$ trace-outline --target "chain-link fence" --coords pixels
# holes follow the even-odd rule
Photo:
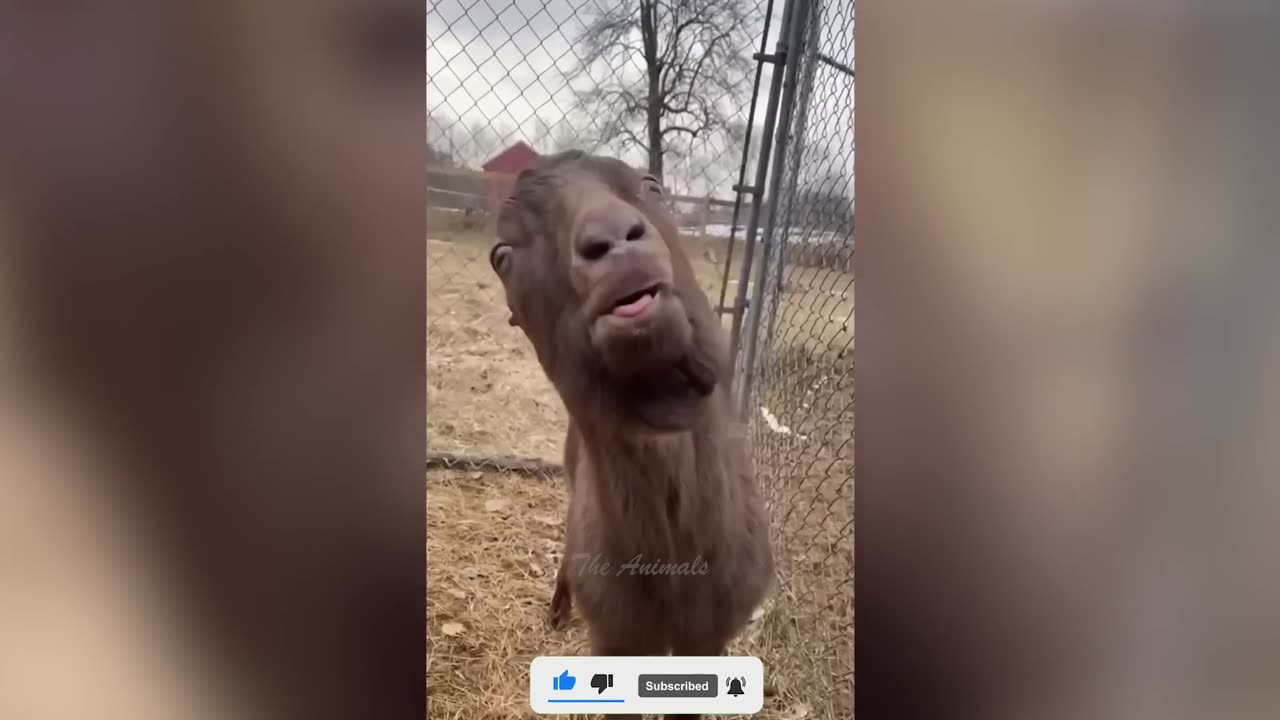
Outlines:
[[[784,672],[793,683],[805,683],[805,694],[817,701],[824,717],[851,717],[853,689],[853,459],[854,4],[846,0],[790,0],[783,16],[781,38],[774,54],[784,69],[770,91],[773,113],[766,113],[766,125],[773,125],[774,143],[764,151],[754,191],[764,197],[762,212],[748,222],[746,255],[750,257],[740,277],[753,279],[739,292],[740,320],[734,329],[738,386],[743,412],[750,420],[758,473],[767,493],[782,589],[771,612],[788,619],[763,645],[802,643],[807,653],[773,652],[772,672]]]
[[[778,593],[732,650],[762,657],[774,688],[764,716],[851,717],[852,713],[853,555],[853,230],[854,14],[852,0],[591,0],[435,2],[428,7],[428,269],[429,467],[516,472],[541,477],[555,473],[565,426],[563,410],[519,332],[507,326],[500,286],[486,264],[492,210],[531,151],[543,154],[573,148],[612,154],[662,175],[698,277],[722,309],[736,361],[735,385],[754,440],[757,474],[768,498],[780,580]]]
[[[734,231],[735,183],[753,123],[747,109],[758,70],[752,56],[775,8],[773,0],[440,0],[427,6],[427,140],[429,388],[450,417],[431,421],[431,442],[436,449],[482,455],[516,454],[554,459],[559,439],[535,433],[499,433],[488,428],[516,413],[540,428],[563,426],[552,398],[491,411],[471,393],[517,379],[478,360],[518,340],[500,311],[502,295],[486,259],[495,207],[506,195],[516,174],[538,154],[577,149],[611,154],[659,174],[702,283],[710,295],[719,289],[728,234]]]
[[[752,51],[773,3],[762,0],[542,0],[538,3],[446,0],[428,5],[427,120],[429,231],[457,235],[470,231],[484,235],[495,203],[504,197],[514,175],[527,164],[532,154],[577,149],[614,154],[662,177],[686,235],[720,237],[732,212],[732,188],[749,129],[745,108],[752,91]],[[467,257],[459,277],[474,279],[481,270]]]

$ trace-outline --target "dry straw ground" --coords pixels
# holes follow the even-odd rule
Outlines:
[[[576,614],[567,630],[551,631],[543,621],[561,551],[566,499],[561,479],[464,470],[428,471],[428,717],[449,720],[535,717],[528,704],[528,665],[534,656],[589,653],[584,625]],[[499,284],[486,265],[487,238],[479,233],[433,229],[428,241],[428,445],[433,450],[482,455],[512,455],[558,462],[565,424],[564,411],[519,330],[509,327]],[[805,543],[824,542],[820,571],[785,582],[731,649],[734,654],[755,654],[765,660],[770,688],[761,717],[769,720],[851,716],[850,698],[840,697],[834,710],[830,706],[831,667],[813,656],[830,652],[831,637],[850,631],[852,604],[829,601],[837,594],[847,595],[852,564],[851,538],[846,550],[834,531],[801,536]],[[704,245],[690,241],[689,248],[702,284],[716,302],[723,270],[723,243]],[[812,500],[828,506],[831,492],[844,493],[843,487],[818,482]],[[827,519],[835,527],[851,521],[851,514]],[[803,488],[804,479],[787,481]],[[785,553],[795,544],[782,544]]]

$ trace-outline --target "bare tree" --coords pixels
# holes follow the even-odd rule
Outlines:
[[[749,82],[753,28],[748,16],[753,6],[745,0],[612,0],[586,21],[576,41],[582,61],[568,76],[583,87],[576,92],[578,111],[596,121],[601,142],[618,142],[623,150],[637,147],[647,155],[649,172],[661,178],[664,170],[664,156],[678,138],[690,141],[725,131],[739,109]]]

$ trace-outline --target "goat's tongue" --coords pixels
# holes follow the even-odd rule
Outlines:
[[[652,303],[654,299],[653,295],[649,293],[645,293],[635,300],[615,306],[612,310],[612,314],[624,317],[634,317],[640,314]]]

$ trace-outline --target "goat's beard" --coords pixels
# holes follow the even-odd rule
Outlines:
[[[699,345],[697,334],[682,309],[674,328],[660,335],[658,329],[644,344],[611,346],[615,354],[600,352],[604,375],[603,381],[621,408],[648,429],[663,432],[687,430],[695,424],[703,411],[707,397],[713,393],[718,383],[718,371],[712,355]]]
[[[539,358],[571,413],[585,413],[582,422],[603,412],[626,423],[636,430],[665,433],[688,430],[695,426],[704,413],[708,400],[720,383],[721,369],[713,344],[706,343],[679,302],[667,302],[663,310],[666,314],[655,318],[648,332],[634,337],[617,334],[595,332],[592,326],[583,327],[579,318],[565,315],[558,324],[557,341],[542,346],[554,349]]]
[[[695,349],[672,365],[662,370],[615,381],[614,389],[623,407],[643,425],[652,430],[662,432],[684,431],[693,427],[701,416],[709,396],[713,393],[717,383],[714,368]]]

